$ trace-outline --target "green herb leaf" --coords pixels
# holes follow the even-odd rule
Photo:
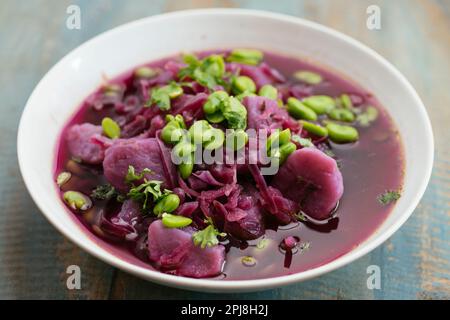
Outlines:
[[[210,224],[204,229],[196,232],[192,235],[193,241],[196,246],[200,246],[203,249],[207,247],[211,247],[217,245],[219,242],[217,236],[221,236],[223,237],[227,235],[224,233],[219,232],[213,225],[211,220],[206,221]]]
[[[383,205],[387,205],[398,200],[399,199],[401,195],[399,191],[393,190],[386,190],[383,194],[379,195],[377,199]]]
[[[223,78],[225,74],[225,63],[222,56],[217,54],[213,54],[201,60],[193,55],[189,54],[182,57],[184,61],[188,66],[181,69],[178,74],[178,76],[182,81],[186,78],[190,78],[196,81],[200,84],[210,89],[214,89],[217,85],[221,85],[225,82]]]
[[[106,185],[100,185],[95,188],[92,192],[91,197],[98,200],[108,200],[115,196],[117,196],[117,192],[113,186],[109,184],[104,184]]]
[[[151,170],[147,168],[143,169],[141,173],[140,174],[136,174],[135,169],[133,166],[129,165],[127,174],[125,178],[125,182],[128,183],[132,183],[132,182],[140,180],[144,178],[145,174],[151,174],[153,173],[152,170]]]
[[[145,182],[138,186],[131,188],[127,195],[129,198],[142,203],[142,207],[145,211],[147,209],[149,204],[149,200],[151,200],[155,203],[159,201],[162,198],[171,193],[171,191],[166,189],[162,192],[161,187],[162,181],[156,180],[148,180],[150,181],[145,180]]]

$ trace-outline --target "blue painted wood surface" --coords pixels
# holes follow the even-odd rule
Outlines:
[[[288,0],[282,1],[240,0],[142,1],[138,0],[126,1],[61,1],[43,0],[27,1],[1,0],[0,5],[0,275],[0,298],[99,298],[126,298],[149,299],[174,298],[189,299],[193,298],[342,299],[450,299],[450,148],[450,96],[448,86],[450,82],[450,0],[423,1],[341,0]],[[18,121],[27,98],[39,80],[52,65],[72,49],[88,39],[110,28],[135,19],[168,11],[201,7],[236,7],[260,9],[289,14],[313,20],[347,33],[378,51],[402,71],[418,91],[425,103],[432,121],[436,140],[436,159],[432,179],[425,196],[411,218],[391,239],[368,255],[341,269],[310,281],[273,290],[247,294],[206,294],[173,289],[146,282],[111,267],[85,253],[60,235],[40,214],[27,193],[20,177],[16,157],[16,137]],[[73,263],[82,268],[82,290],[69,291],[66,287],[66,267]],[[369,31],[366,27],[366,9],[371,3],[381,7],[382,30]],[[66,9],[71,4],[80,5],[82,18],[81,30],[69,30],[65,27]],[[368,265],[380,265],[382,276],[382,290],[369,290],[366,285]]]

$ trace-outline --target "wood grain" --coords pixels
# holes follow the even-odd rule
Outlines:
[[[272,1],[268,0],[236,0],[146,1],[142,0],[122,1],[117,0],[83,1],[24,1],[2,0],[0,7],[0,133],[0,298],[107,299],[167,299],[171,298],[188,299],[220,298],[250,299],[450,299],[450,149],[447,144],[450,139],[450,98],[448,86],[450,82],[450,0],[401,0],[397,1],[379,0],[303,0]],[[16,156],[16,143],[17,125],[25,102],[34,87],[46,71],[66,53],[88,39],[110,28],[135,19],[168,11],[203,7],[237,7],[259,9],[289,14],[313,20],[346,33],[378,51],[390,61],[409,79],[424,101],[432,121],[436,142],[436,158],[431,182],[420,204],[406,224],[386,243],[361,259],[341,269],[310,281],[273,290],[247,294],[207,294],[174,289],[146,282],[109,266],[85,253],[65,239],[43,218],[26,192],[19,173]],[[69,30],[65,28],[66,8],[72,3],[80,5],[82,16],[82,30]],[[382,30],[369,31],[366,27],[366,7],[372,4],[380,5],[382,17]],[[82,272],[82,289],[71,291],[66,288],[66,267],[72,264],[80,265]],[[372,264],[380,265],[382,275],[382,290],[368,290],[366,284],[366,267]]]

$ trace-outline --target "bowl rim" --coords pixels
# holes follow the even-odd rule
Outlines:
[[[355,39],[329,27],[304,19],[283,14],[251,9],[219,8],[212,9],[198,9],[178,11],[160,14],[132,21],[113,28],[94,37],[72,50],[62,58],[44,75],[35,88],[27,101],[20,120],[17,139],[17,151],[20,170],[27,189],[36,205],[49,222],[62,234],[84,250],[99,259],[113,266],[144,279],[169,286],[200,291],[222,292],[253,291],[272,288],[307,280],[324,274],[342,267],[362,257],[377,247],[394,234],[411,215],[422,197],[425,191],[431,175],[434,156],[434,141],[430,119],[419,96],[407,79],[390,63],[378,53]],[[38,93],[41,86],[52,72],[56,68],[101,37],[113,36],[114,33],[137,27],[151,21],[187,16],[210,15],[224,15],[249,16],[275,20],[280,20],[312,29],[338,38],[377,60],[394,76],[416,102],[424,123],[428,152],[424,164],[426,170],[420,181],[418,189],[409,205],[402,215],[383,232],[375,236],[362,247],[357,247],[344,255],[315,268],[288,275],[260,279],[246,280],[228,280],[224,281],[209,279],[196,279],[165,274],[158,271],[147,269],[126,261],[98,246],[91,246],[80,237],[73,235],[65,225],[58,223],[51,213],[44,210],[45,206],[38,196],[38,192],[32,189],[31,179],[26,173],[25,154],[26,142],[25,138],[23,120],[31,107],[30,102]]]

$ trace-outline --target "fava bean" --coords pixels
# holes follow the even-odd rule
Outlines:
[[[302,119],[314,121],[317,120],[317,115],[315,111],[305,105],[297,99],[292,97],[290,97],[287,102],[287,111],[288,111],[290,115],[297,119]]]
[[[247,144],[248,140],[248,135],[245,131],[241,129],[236,129],[238,130],[233,130],[227,134],[226,139],[226,146],[234,150],[239,150],[243,148]]]
[[[256,90],[256,86],[254,82],[250,77],[244,76],[239,76],[235,78],[234,78],[232,82],[232,90],[234,94],[249,93],[254,93]]]
[[[358,140],[359,136],[358,131],[354,128],[350,126],[342,125],[341,125],[334,123],[329,122],[326,126],[330,140],[337,143],[345,143],[354,142]]]
[[[295,151],[297,147],[296,146],[294,143],[290,142],[284,144],[279,148],[280,154],[280,164],[283,164],[289,155]]]
[[[213,128],[212,128],[207,131],[206,131],[204,135],[204,139],[207,141],[204,145],[205,149],[210,150],[214,150],[219,148],[222,147],[225,139],[225,136],[223,131],[219,129]]]
[[[170,213],[176,210],[178,207],[180,203],[180,198],[175,194],[171,193],[164,197],[156,203],[156,204],[153,209],[153,213],[157,215],[159,215],[163,213]]]
[[[322,81],[323,80],[321,75],[317,73],[309,71],[303,70],[301,70],[294,73],[294,78],[303,82],[311,85],[315,85],[321,83]]]
[[[165,227],[170,228],[182,228],[187,226],[191,224],[193,220],[187,217],[175,215],[168,213],[163,213],[162,216],[162,222]]]
[[[348,122],[353,122],[355,119],[355,117],[353,113],[348,109],[334,108],[328,114],[329,118],[333,119],[334,120]]]
[[[314,95],[316,96],[311,96],[306,98],[302,100],[302,103],[313,110],[318,114],[324,114],[328,112],[335,107],[335,100],[332,98],[328,96],[324,95]]]
[[[134,72],[134,76],[138,78],[147,79],[148,79],[152,78],[156,76],[158,72],[154,69],[149,67],[139,67],[141,68],[137,68]]]
[[[72,175],[70,172],[61,172],[57,177],[56,182],[59,187],[60,187],[69,181]]]
[[[193,170],[194,165],[192,160],[192,162],[188,162],[182,163],[179,165],[178,166],[178,170],[180,174],[183,179],[187,179],[191,174]]]
[[[189,129],[189,133],[192,140],[195,144],[200,144],[204,142],[209,140],[205,138],[205,133],[212,128],[208,121],[204,120],[198,120],[193,123]]]
[[[304,129],[308,132],[312,134],[320,137],[324,137],[328,135],[328,132],[326,128],[317,124],[312,123],[307,121],[300,121]]]
[[[262,60],[263,58],[263,54],[261,51],[253,49],[233,49],[227,59],[227,61],[231,62],[235,62],[244,64],[255,65],[259,64]]]
[[[261,96],[266,97],[270,99],[276,100],[278,97],[278,90],[273,86],[268,84],[261,87],[258,93],[260,97]]]
[[[102,124],[103,131],[106,136],[112,139],[116,139],[120,137],[121,130],[119,125],[115,121],[108,117],[103,118],[101,125]]]
[[[82,193],[77,191],[67,191],[63,194],[63,198],[66,203],[70,207],[75,210],[80,210],[84,211],[90,209],[92,206],[92,202],[90,198]]]

